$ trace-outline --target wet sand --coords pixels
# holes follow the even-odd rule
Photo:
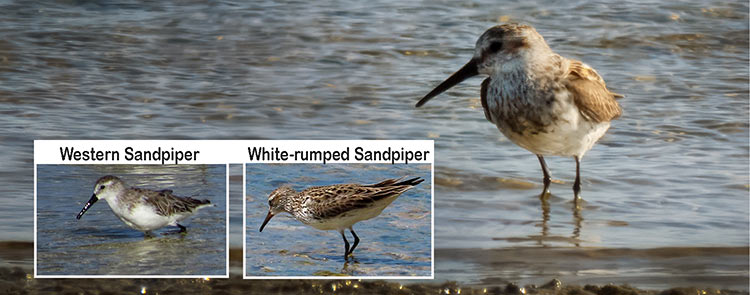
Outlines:
[[[454,274],[451,279],[475,286],[491,286],[510,283],[533,284],[540,278],[556,278],[568,284],[628,284],[648,289],[665,289],[682,286],[693,286],[747,290],[750,280],[748,276],[749,262],[748,247],[673,247],[665,248],[633,249],[542,247],[526,247],[524,248],[478,249],[436,249],[436,259],[441,262],[436,265],[436,274],[449,273]]]
[[[662,294],[748,294],[747,292],[713,289],[689,288],[675,288],[661,291],[636,289],[625,285],[617,286],[613,285],[597,286],[593,285],[577,286],[566,286],[555,279],[540,287],[532,286],[521,287],[511,284],[487,288],[462,286],[451,282],[441,283],[418,283],[404,284],[379,280],[375,281],[343,280],[318,281],[312,280],[242,280],[240,276],[233,276],[229,279],[160,279],[87,279],[83,285],[79,279],[31,279],[23,270],[19,269],[0,269],[0,292],[7,294],[44,293],[67,294],[220,294],[336,294],[595,294],[599,295]]]
[[[472,249],[436,250],[436,256],[449,265],[459,257],[476,262],[478,271],[477,282],[459,283],[439,279],[432,281],[335,280],[243,280],[241,276],[242,264],[242,249],[234,248],[230,250],[230,269],[231,275],[229,279],[85,279],[34,279],[33,274],[33,244],[28,242],[0,242],[0,293],[7,294],[49,293],[64,294],[258,294],[486,294],[595,294],[599,295],[636,294],[749,294],[742,286],[747,286],[748,277],[727,275],[727,271],[717,272],[712,276],[689,275],[691,269],[709,269],[720,261],[735,261],[738,273],[747,273],[748,248],[670,248],[641,250],[593,249],[567,249],[541,248],[484,250]],[[568,273],[574,274],[584,267],[606,267],[605,262],[647,259],[667,264],[676,271],[681,269],[687,276],[653,277],[654,282],[661,280],[663,285],[673,285],[677,282],[685,287],[673,287],[658,289],[630,287],[627,282],[635,277],[624,273],[621,277],[609,276],[608,280],[614,284],[605,283],[590,275],[584,280],[577,281],[573,276],[562,276],[548,281],[530,282],[519,280],[512,282],[499,276],[503,269],[522,267],[529,269],[544,265],[545,269],[557,270],[567,267]],[[713,287],[722,285],[735,287]]]

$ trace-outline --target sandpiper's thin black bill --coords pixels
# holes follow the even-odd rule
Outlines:
[[[264,228],[266,225],[274,215],[273,216],[272,212],[269,212],[261,226],[259,231],[262,232]]]
[[[91,198],[89,200],[84,206],[81,211],[80,211],[76,217],[76,219],[80,219],[85,212],[97,201],[98,201],[96,194],[93,194]]]
[[[438,95],[456,85],[460,83],[468,78],[478,75],[477,62],[473,59],[439,85],[419,101],[416,105],[416,107],[420,107],[432,98]]]

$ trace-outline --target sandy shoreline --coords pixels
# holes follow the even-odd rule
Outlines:
[[[509,267],[533,269],[539,264],[552,269],[566,265],[569,272],[575,273],[576,269],[606,257],[606,261],[648,260],[671,261],[675,269],[680,269],[689,274],[691,269],[704,262],[703,267],[711,267],[706,263],[730,260],[737,262],[737,271],[747,271],[748,248],[673,248],[638,250],[628,249],[614,249],[536,248],[484,250],[464,249],[436,250],[436,255],[444,265],[461,266],[455,262],[467,263],[477,272],[472,272],[474,279],[467,282],[460,276],[445,279],[445,273],[437,272],[435,281],[331,280],[243,280],[241,275],[242,267],[242,248],[230,248],[230,279],[86,279],[84,284],[80,279],[34,279],[33,274],[33,242],[0,242],[0,293],[9,294],[38,293],[68,293],[121,294],[139,292],[166,294],[177,293],[263,294],[274,293],[316,294],[326,293],[357,294],[589,294],[749,294],[746,290],[748,277],[740,275],[729,275],[725,272],[706,277],[690,276],[673,281],[673,277],[657,277],[652,280],[665,280],[662,285],[671,285],[664,288],[633,288],[628,280],[643,281],[640,277],[625,274],[619,279],[610,278],[608,283],[598,280],[595,275],[566,277],[562,276],[546,281],[531,278],[518,280],[498,277],[499,271]],[[460,273],[456,268],[448,273]]]
[[[403,283],[378,280],[245,280],[235,274],[228,279],[84,279],[34,279],[29,270],[14,268],[0,268],[0,291],[4,294],[35,294],[39,293],[72,294],[242,294],[426,294],[593,294],[601,295],[660,294],[748,294],[747,291],[705,288],[674,288],[663,290],[645,290],[622,285],[566,285],[558,280],[553,280],[540,286],[532,285],[519,286],[514,284],[499,285],[490,287],[463,286],[454,282],[436,283]]]

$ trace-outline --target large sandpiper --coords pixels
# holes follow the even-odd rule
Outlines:
[[[311,187],[299,192],[288,186],[279,187],[268,196],[269,211],[260,228],[261,232],[273,216],[283,212],[291,213],[298,221],[320,230],[335,230],[340,233],[344,241],[345,249],[344,257],[346,261],[357,246],[360,240],[353,229],[353,225],[358,222],[376,217],[390,204],[404,192],[424,181],[419,177],[406,180],[400,179],[388,179],[378,183],[369,185],[357,184],[342,184]],[[351,248],[344,232],[348,228],[355,240]]]
[[[186,227],[179,224],[178,222],[193,215],[197,210],[211,205],[210,200],[200,200],[188,197],[174,196],[172,190],[163,190],[159,191],[139,188],[129,187],[118,177],[107,175],[98,179],[94,187],[94,193],[75,218],[80,219],[91,206],[100,199],[106,200],[115,215],[129,227],[143,232],[148,236],[152,236],[151,231],[168,225],[179,227],[181,233],[186,233]]]
[[[490,76],[481,83],[481,101],[486,119],[495,124],[500,131],[514,143],[537,155],[544,175],[544,194],[549,193],[550,175],[543,156],[573,156],[576,162],[576,177],[573,187],[575,201],[579,199],[580,187],[580,161],[584,154],[603,136],[610,126],[610,121],[619,117],[622,111],[615,98],[623,97],[608,90],[603,80],[593,68],[579,61],[563,57],[552,51],[539,33],[531,25],[505,24],[489,28],[477,41],[472,59],[465,65],[420,100],[415,106],[420,107],[432,98],[470,77],[481,74]]]

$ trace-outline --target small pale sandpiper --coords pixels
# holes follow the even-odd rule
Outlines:
[[[489,28],[478,40],[471,60],[420,100],[415,106],[420,107],[429,100],[468,78],[479,74],[488,75],[481,85],[481,101],[486,119],[495,124],[500,131],[513,142],[536,155],[542,167],[544,187],[543,195],[547,193],[551,181],[549,172],[543,156],[573,156],[576,162],[576,178],[573,185],[574,199],[578,201],[580,190],[580,159],[603,136],[610,126],[610,121],[619,117],[622,111],[615,98],[623,97],[608,90],[603,80],[593,68],[579,61],[563,57],[552,51],[539,33],[531,25],[505,24]]]
[[[144,232],[147,236],[151,236],[151,231],[168,225],[180,227],[180,233],[186,233],[186,227],[179,224],[178,222],[193,215],[197,210],[211,205],[210,200],[200,200],[188,197],[174,196],[172,190],[163,190],[159,191],[139,188],[129,187],[118,177],[107,175],[98,179],[94,187],[94,193],[75,218],[80,219],[91,206],[100,199],[106,200],[115,215],[127,225],[134,229]]]
[[[343,184],[311,187],[299,192],[288,186],[283,186],[273,191],[268,197],[269,211],[260,228],[261,232],[274,215],[284,212],[289,213],[302,223],[320,230],[335,230],[340,233],[344,241],[345,249],[344,257],[346,261],[357,246],[360,240],[353,229],[353,225],[358,222],[376,217],[401,194],[425,180],[418,177],[406,180],[402,177],[398,179],[388,179],[378,183],[369,185],[357,184]],[[343,231],[348,228],[355,240],[351,248]]]

